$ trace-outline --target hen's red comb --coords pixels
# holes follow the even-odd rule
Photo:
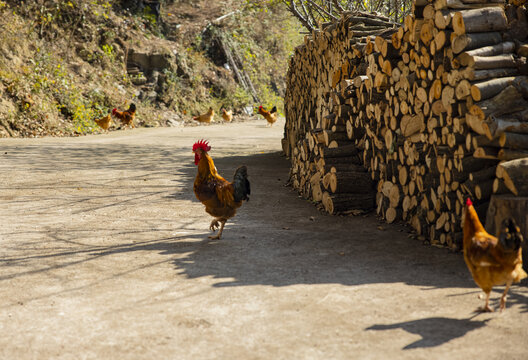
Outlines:
[[[468,206],[468,207],[473,205],[473,204],[470,198],[468,197],[466,201],[466,206]]]
[[[197,141],[193,146],[193,151],[195,151],[200,148],[201,149],[206,152],[210,151],[211,149],[212,148],[208,145],[208,141],[206,141],[202,139],[202,140]]]

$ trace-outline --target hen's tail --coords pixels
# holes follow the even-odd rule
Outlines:
[[[499,240],[505,249],[508,249],[516,251],[521,247],[523,241],[523,237],[520,231],[520,229],[517,225],[514,219],[508,218],[502,221]]]
[[[272,114],[277,112],[277,109],[275,105],[271,110],[270,113]]]
[[[234,200],[237,202],[244,200],[249,201],[250,189],[250,184],[247,178],[247,166],[241,166],[235,171],[233,183],[234,193]]]

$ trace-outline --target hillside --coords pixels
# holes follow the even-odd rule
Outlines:
[[[137,126],[164,126],[181,122],[192,123],[191,116],[212,106],[218,113],[222,106],[234,109],[236,114],[257,104],[282,106],[287,60],[296,44],[301,43],[300,26],[281,5],[258,5],[259,2],[226,0],[212,3],[205,1],[175,0],[157,1],[135,0],[54,1],[50,0],[30,1],[0,0],[0,25],[4,31],[0,34],[0,137],[70,136],[103,131],[92,121],[115,108],[122,109],[132,102],[138,105]]]

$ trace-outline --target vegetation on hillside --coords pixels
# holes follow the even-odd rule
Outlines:
[[[164,125],[171,120],[182,121],[212,105],[218,112],[221,106],[231,107],[238,111],[245,107],[261,104],[265,106],[277,105],[281,109],[287,61],[294,47],[301,42],[300,25],[289,13],[283,4],[257,0],[245,1],[226,0],[214,5],[206,0],[162,0],[160,13],[141,0],[40,0],[34,1],[0,0],[0,26],[3,30],[0,34],[0,137],[14,136],[75,135],[100,131],[93,120],[106,114],[113,108],[126,108],[131,101],[138,105],[138,121],[140,126],[153,126]],[[147,73],[141,70],[130,71],[130,60],[134,51],[160,55],[164,60],[163,70]],[[221,45],[228,49],[251,87],[242,86]]]

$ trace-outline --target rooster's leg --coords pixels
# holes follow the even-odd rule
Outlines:
[[[223,231],[223,229],[227,220],[220,220],[220,228],[218,234],[214,236],[209,236],[209,239],[214,239],[212,240],[219,239],[220,239]]]
[[[500,305],[500,309],[501,313],[505,308],[506,304],[506,299],[507,293],[512,283],[512,281],[508,281],[506,285],[506,287],[501,297]]]
[[[213,219],[210,225],[210,230],[214,232],[215,231],[220,227],[220,223],[219,223],[218,219]]]

